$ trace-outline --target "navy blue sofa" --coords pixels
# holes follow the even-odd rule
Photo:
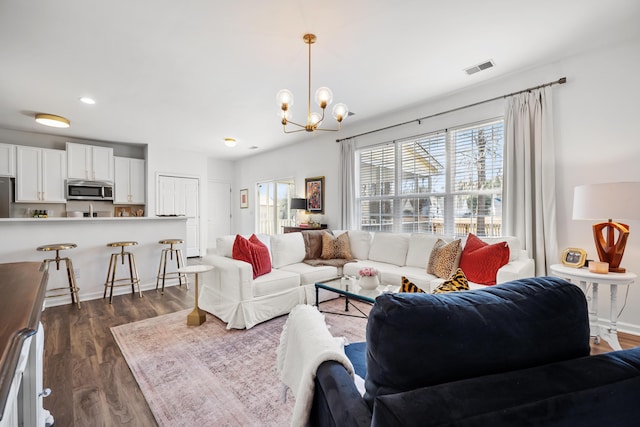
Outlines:
[[[336,362],[325,362],[318,368],[310,425],[315,426],[634,426],[640,425],[640,347],[590,357],[588,315],[585,297],[579,288],[561,279],[550,277],[539,277],[510,282],[485,289],[436,295],[424,294],[386,294],[378,297],[371,311],[367,327],[367,342],[352,344],[346,350],[356,369],[365,380],[366,394],[362,397],[344,368]]]

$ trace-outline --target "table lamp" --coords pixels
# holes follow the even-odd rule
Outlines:
[[[307,208],[307,200],[303,198],[292,198],[290,202],[290,209],[293,210],[306,210]],[[297,216],[296,214],[296,220],[295,222],[296,226],[298,225]]]
[[[608,222],[593,224],[593,232],[595,245],[600,261],[609,263],[609,272],[625,273],[626,269],[620,267],[629,233],[629,225],[612,220],[635,220],[640,219],[640,182],[619,182],[613,183],[582,185],[574,188],[573,219],[580,219],[601,220],[608,217]]]

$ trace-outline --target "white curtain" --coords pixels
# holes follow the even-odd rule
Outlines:
[[[507,98],[505,108],[505,140],[503,206],[504,234],[516,236],[521,240],[530,257],[534,258],[536,276],[546,275],[548,266],[558,261],[556,221],[555,162],[553,130],[552,94],[551,87],[547,87]]]
[[[355,219],[355,160],[355,140],[352,138],[340,142],[341,146],[341,228],[345,230],[352,230],[356,228]]]

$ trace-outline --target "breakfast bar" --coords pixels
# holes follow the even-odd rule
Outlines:
[[[42,261],[46,257],[35,249],[40,246],[55,243],[70,242],[78,246],[67,254],[73,259],[73,266],[81,300],[102,298],[112,248],[106,246],[109,242],[130,240],[139,242],[134,249],[142,290],[154,289],[160,256],[163,246],[157,242],[164,239],[186,239],[186,217],[113,217],[75,218],[14,218],[0,219],[0,262]],[[69,286],[65,269],[56,270],[54,263],[49,270],[49,289]],[[72,298],[68,295],[46,299],[46,305],[70,304]],[[127,289],[122,289],[120,293],[126,293]]]

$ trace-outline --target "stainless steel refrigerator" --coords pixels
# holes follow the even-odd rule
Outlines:
[[[13,201],[13,182],[11,178],[5,177],[0,177],[0,218],[9,218],[11,213],[11,204]]]

